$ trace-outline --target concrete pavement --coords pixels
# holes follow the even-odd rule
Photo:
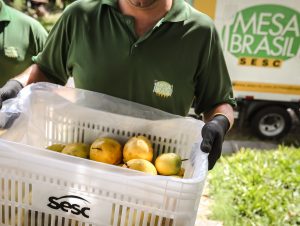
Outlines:
[[[257,149],[267,150],[276,149],[278,146],[279,145],[271,142],[257,141],[235,140],[225,140],[223,144],[222,151],[223,154],[229,154],[237,152],[242,148],[246,148]]]

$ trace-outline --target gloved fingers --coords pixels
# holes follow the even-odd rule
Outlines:
[[[1,94],[0,92],[0,109],[2,109],[2,102],[8,99],[8,95],[10,95],[6,92],[2,92]]]
[[[8,98],[9,94],[5,91],[2,91],[0,94],[0,110],[2,107],[2,102],[8,99],[9,97]]]
[[[208,170],[212,170],[216,163],[217,159],[215,158],[214,157],[214,156],[209,155],[208,158]]]
[[[23,87],[23,85],[18,81],[13,79],[8,81],[7,82],[1,89],[0,87],[0,102],[3,102],[4,101],[8,99],[16,97],[19,92]],[[0,108],[2,107],[2,103],[1,103]]]
[[[1,93],[1,95],[0,96],[2,101],[7,100],[7,99],[16,97],[18,93],[18,91],[6,89],[4,89]]]
[[[4,129],[5,126],[8,120],[8,119],[7,115],[3,112],[0,112],[0,129]]]
[[[214,143],[212,147],[212,149],[210,153],[209,152],[208,161],[208,170],[214,169],[213,168],[215,165],[217,161],[220,157],[222,152],[222,140],[220,138],[216,138]]]
[[[11,127],[13,123],[20,115],[19,111],[18,113],[6,113],[0,112],[0,128],[3,129],[7,129]]]
[[[203,152],[208,153],[210,152],[216,136],[215,132],[212,128],[212,127],[208,122],[207,124],[203,126],[201,133],[202,133],[202,139],[203,139],[201,143],[200,147]]]
[[[13,98],[17,96],[17,93],[15,93],[11,91],[2,91],[4,92],[0,93],[0,110],[2,107],[2,102],[3,102],[8,99]]]
[[[203,152],[208,153],[211,151],[213,143],[214,143],[215,138],[213,134],[209,131],[203,132],[202,131],[202,135],[203,139],[200,147]]]

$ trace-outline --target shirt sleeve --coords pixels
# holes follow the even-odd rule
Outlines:
[[[45,45],[48,35],[48,33],[42,25],[37,21],[33,24],[32,29],[32,31],[34,39],[35,47],[35,54],[37,54],[42,51]]]
[[[50,81],[61,85],[65,85],[67,81],[70,76],[70,70],[68,67],[68,56],[70,44],[71,37],[70,31],[71,25],[69,13],[65,11],[56,23],[50,32],[48,38],[42,51],[37,56],[33,57],[33,62],[36,63]]]
[[[220,104],[227,103],[235,107],[236,102],[233,96],[231,81],[229,75],[222,50],[218,34],[213,24],[212,25],[207,39],[208,43],[203,51],[204,55],[201,61],[196,79],[195,96],[195,100],[194,105],[196,114],[200,114],[208,111],[212,109],[216,106]]]

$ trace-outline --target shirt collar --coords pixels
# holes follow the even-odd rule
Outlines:
[[[188,17],[188,12],[185,1],[183,0],[173,0],[173,4],[170,10],[166,15],[163,20],[164,22],[168,21],[169,22],[178,22],[186,20]],[[105,4],[113,7],[116,8],[118,7],[118,0],[102,0],[102,4]]]
[[[113,7],[116,8],[118,7],[118,0],[102,0],[102,4],[105,4]]]
[[[11,19],[11,18],[8,11],[8,6],[6,6],[4,2],[1,0],[0,1],[0,22],[5,21],[10,21]]]
[[[173,4],[171,9],[170,10],[166,15],[164,18],[164,21],[173,22],[178,22],[183,21],[187,19],[189,15],[188,14],[187,6],[186,5],[187,3],[183,0],[173,0]]]

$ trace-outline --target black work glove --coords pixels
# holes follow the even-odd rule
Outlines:
[[[214,166],[217,160],[220,158],[222,150],[222,146],[224,139],[224,137],[229,128],[230,124],[228,118],[222,115],[217,115],[210,121],[205,124],[202,129],[202,137],[203,139],[201,145],[201,150],[206,153],[209,153],[208,158],[208,170],[211,170]]]
[[[16,97],[17,95],[23,87],[23,86],[19,81],[15,80],[10,80],[1,88],[0,89],[0,110],[2,107],[2,102],[8,99]]]

